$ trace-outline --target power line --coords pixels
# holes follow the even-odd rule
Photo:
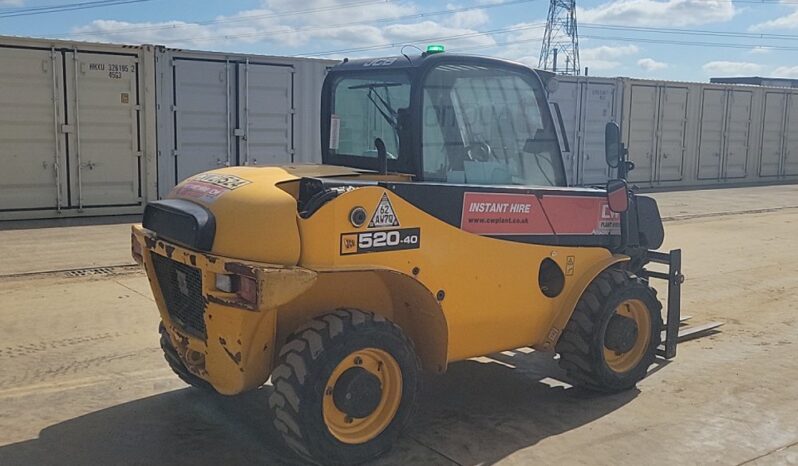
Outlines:
[[[259,37],[264,37],[289,34],[298,34],[315,31],[333,29],[356,25],[368,25],[380,23],[404,21],[451,14],[487,8],[492,8],[534,2],[540,0],[512,0],[499,4],[485,5],[466,7],[413,14],[395,17],[388,17],[349,22],[330,25],[305,27],[298,29],[283,29],[263,33],[263,32],[214,36],[208,39],[221,39],[226,40],[233,39]],[[189,37],[185,38],[173,39],[171,41],[183,41],[194,39],[194,37]]]
[[[700,35],[722,37],[735,37],[760,39],[798,40],[798,35],[786,34],[768,34],[740,32],[718,31],[695,29],[662,28],[654,27],[626,26],[622,26],[588,23],[580,23],[581,28],[589,29],[610,30],[616,30],[638,32],[649,32],[665,34],[692,35]]]
[[[487,31],[480,31],[449,36],[442,36],[414,39],[418,42],[425,42],[440,41],[476,37],[503,33],[545,28],[545,24],[535,24],[533,25],[517,26],[495,29]],[[338,54],[343,53],[352,53],[366,51],[378,50],[396,47],[407,44],[406,40],[405,42],[401,42],[377,44],[371,46],[315,52],[310,52],[298,54],[295,56],[321,56]]]
[[[301,10],[296,10],[280,13],[274,13],[243,16],[221,19],[204,20],[180,24],[168,24],[153,26],[145,26],[115,29],[114,31],[92,30],[76,33],[72,32],[53,34],[54,37],[77,35],[96,35],[123,34],[131,32],[175,29],[179,29],[199,25],[206,25],[221,24],[250,21],[258,19],[265,19],[291,16],[351,8],[357,6],[363,6],[379,4],[390,3],[391,0],[366,0],[332,6]]]
[[[147,2],[154,0],[97,0],[87,2],[63,4],[37,7],[18,8],[0,11],[0,18],[19,17],[80,10],[99,8],[122,5]]]
[[[694,46],[724,48],[734,48],[749,49],[756,46],[765,47],[775,50],[798,51],[798,46],[785,46],[765,44],[744,44],[690,41],[682,41],[659,39],[652,39],[608,36],[598,36],[586,35],[582,37],[600,40],[613,40],[621,42],[646,43],[663,44],[685,46]]]
[[[689,41],[681,41],[661,39],[645,39],[626,37],[589,35],[580,35],[580,37],[585,37],[597,40],[601,40],[636,43],[642,42],[647,43],[672,45],[683,46],[692,46],[716,48],[724,48],[749,49],[755,46],[767,47],[774,50],[794,51],[798,50],[798,46],[760,45],[749,44],[729,43]],[[538,37],[533,39],[529,39],[501,42],[488,46],[474,46],[450,49],[453,52],[463,52],[481,50],[488,50],[503,46],[520,44],[534,42],[540,42]]]
[[[270,14],[244,16],[240,17],[199,21],[190,23],[124,28],[111,31],[93,30],[77,33],[73,32],[55,34],[54,37],[67,36],[122,34],[130,32],[183,29],[200,25],[225,24],[235,22],[243,22],[262,19],[291,16],[302,14],[343,9],[359,6],[378,4],[391,3],[392,0],[383,0],[375,1],[371,0],[337,5],[337,6]],[[332,25],[314,26],[293,30],[289,29],[276,31],[212,36],[208,39],[227,39],[253,37],[265,37],[273,35],[299,33],[310,31],[329,29],[352,25],[378,23],[394,21],[403,21],[443,15],[448,15],[476,10],[489,9],[535,2],[540,0],[512,0],[495,4],[485,4],[427,12],[423,12],[405,15],[378,18]],[[194,37],[170,39],[176,41],[194,39]]]
[[[584,28],[611,31],[646,32],[669,34],[688,35],[719,37],[733,37],[749,39],[780,40],[798,40],[798,35],[778,34],[765,34],[688,29],[661,28],[605,25],[597,24],[583,23],[579,26]],[[798,47],[783,46],[766,43],[735,44],[711,42],[687,41],[678,41],[663,39],[628,37],[595,36],[582,36],[599,40],[616,40],[626,42],[638,42],[675,45],[741,48],[750,48],[756,46],[763,46],[772,48],[776,50],[798,50]],[[509,33],[525,30],[545,28],[544,22],[522,26],[516,26],[444,37],[440,36],[416,39],[417,42],[426,42],[441,41]],[[308,56],[319,56],[387,49],[406,44],[407,43],[385,43],[369,46],[304,53],[297,55]],[[450,49],[454,51],[461,51],[490,49],[505,45],[510,45],[535,42],[540,42],[540,38],[527,39],[501,42],[496,44]]]

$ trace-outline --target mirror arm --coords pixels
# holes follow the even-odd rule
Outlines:
[[[386,175],[388,171],[387,152],[386,147],[382,139],[378,137],[374,142],[377,152],[378,170],[380,175]]]

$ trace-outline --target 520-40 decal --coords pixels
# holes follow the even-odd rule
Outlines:
[[[418,249],[420,246],[420,228],[406,228],[400,229],[372,231],[353,233],[345,233],[341,235],[340,255],[358,254],[399,250]]]

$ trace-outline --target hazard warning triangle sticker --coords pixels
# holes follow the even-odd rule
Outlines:
[[[370,221],[367,228],[395,227],[400,225],[392,205],[386,193],[383,194]]]

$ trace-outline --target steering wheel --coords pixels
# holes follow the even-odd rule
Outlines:
[[[494,155],[491,146],[486,142],[477,142],[468,145],[465,149],[466,159],[470,161],[486,162],[493,158],[498,160],[496,156]]]

